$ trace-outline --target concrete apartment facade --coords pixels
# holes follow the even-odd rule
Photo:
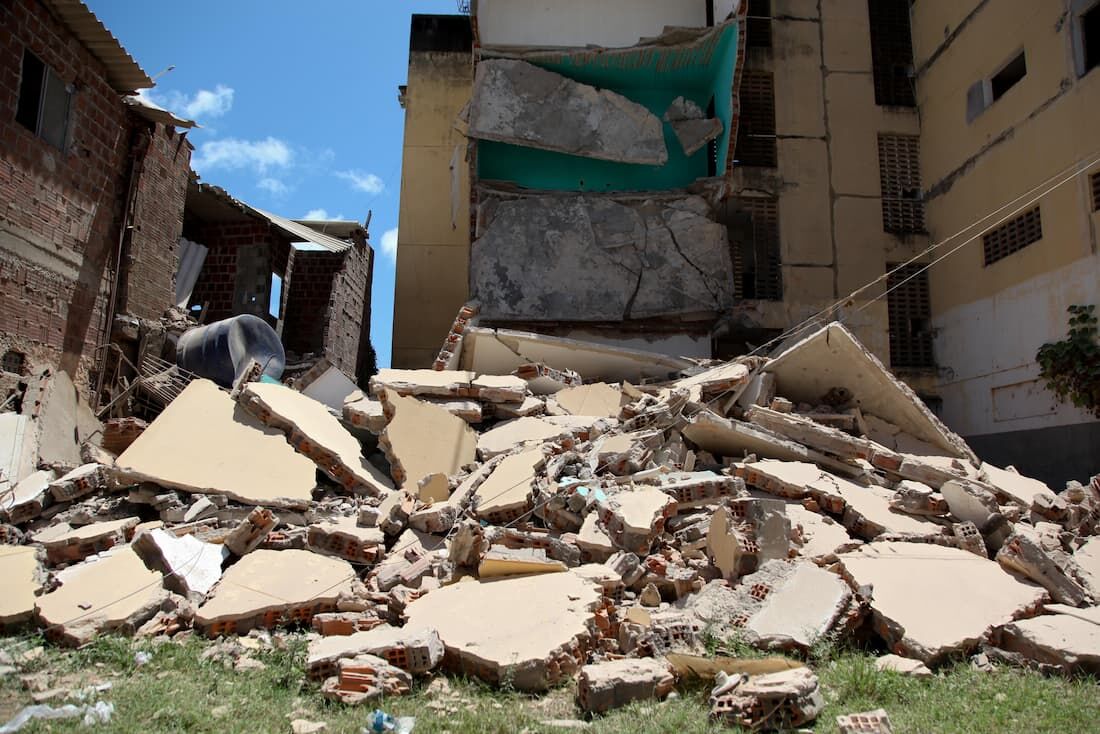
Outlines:
[[[1066,335],[1069,304],[1100,304],[1100,257],[1096,248],[1100,220],[1100,164],[1095,163],[1100,145],[1100,4],[1095,0],[996,1],[943,4],[916,3],[912,8],[917,98],[921,114],[921,163],[929,231],[937,242],[965,230],[942,249],[949,250],[975,238],[928,273],[944,420],[991,463],[1015,461],[1023,473],[1050,479],[1081,478],[1099,469],[1100,423],[1087,412],[1059,401],[1038,378],[1037,349]],[[974,228],[975,219],[997,212]]]

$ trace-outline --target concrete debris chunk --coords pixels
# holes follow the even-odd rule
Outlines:
[[[765,730],[783,730],[797,728],[815,720],[824,707],[824,700],[821,694],[817,677],[808,668],[797,668],[791,670],[764,675],[754,676],[727,692],[722,692],[711,697],[711,718],[732,726],[739,726],[752,731]]]
[[[409,625],[436,629],[447,651],[447,664],[451,669],[496,684],[508,682],[520,691],[542,691],[578,671],[587,653],[596,643],[593,633],[596,612],[603,594],[599,586],[571,572],[511,578],[485,582],[468,582],[440,588],[412,602],[405,610]]]
[[[401,396],[457,398],[471,397],[471,383],[476,377],[475,373],[467,371],[382,369],[370,379],[370,390],[372,394],[381,398],[385,389],[389,389]]]
[[[148,481],[163,487],[201,494],[223,494],[245,504],[299,508],[309,503],[316,484],[316,466],[312,461],[296,452],[287,442],[283,432],[265,426],[210,381],[198,379],[187,386],[116,461],[117,471],[126,480],[134,482]]]
[[[132,538],[134,530],[141,520],[137,516],[118,520],[94,523],[56,533],[51,532],[56,526],[35,534],[33,540],[45,548],[47,561],[52,565],[80,561],[91,555],[105,551],[114,546],[124,544]]]
[[[81,445],[103,428],[67,372],[60,370],[44,375],[40,381],[38,397],[34,407],[35,423],[37,427],[37,457],[40,465],[56,467],[73,468],[83,463],[81,457]]]
[[[503,422],[477,436],[477,453],[484,460],[507,453],[523,445],[567,440],[571,439],[573,432],[567,427],[560,426],[543,419],[532,417],[526,417]]]
[[[365,397],[344,403],[342,413],[344,421],[354,427],[366,430],[375,435],[379,434],[385,429],[387,421],[381,401]]]
[[[342,594],[350,594],[356,574],[348,562],[302,550],[286,550],[280,551],[260,549],[246,555],[227,570],[204,604],[196,612],[194,622],[196,627],[212,637],[230,633],[243,634],[256,627],[271,628],[292,622],[308,622],[315,613],[335,611],[337,598]]]
[[[583,382],[582,378],[576,371],[568,369],[555,369],[544,364],[530,363],[525,363],[516,368],[512,374],[526,382],[528,390],[534,395],[549,395],[554,394],[566,388],[580,386]]]
[[[522,403],[526,395],[527,383],[519,377],[508,375],[481,375],[472,381],[471,386],[474,396],[483,401],[490,403]]]
[[[759,607],[744,624],[744,630],[750,643],[763,649],[795,649],[805,651],[834,628],[847,610],[852,599],[851,591],[840,577],[809,563],[793,563],[772,560],[764,564],[760,570],[742,579],[741,585],[747,587],[749,595],[761,602]]]
[[[392,415],[378,441],[391,465],[391,473],[398,487],[416,487],[421,479],[431,474],[440,473],[450,476],[458,473],[462,466],[474,462],[477,439],[475,433],[466,422],[444,410],[413,398],[402,397],[386,387],[382,394],[387,415]]]
[[[96,462],[79,466],[53,481],[49,484],[51,495],[56,502],[64,502],[83,497],[105,488],[107,484],[106,468]]]
[[[891,542],[874,542],[839,556],[843,574],[857,587],[872,589],[871,610],[874,627],[895,653],[931,664],[949,655],[969,652],[996,627],[1036,610],[1046,596],[1041,588],[1018,580],[1005,572],[995,563],[959,549],[930,544]]]
[[[601,714],[636,701],[663,699],[672,691],[675,681],[667,662],[645,658],[627,658],[586,665],[580,671],[577,684],[577,704],[586,713]]]
[[[477,516],[481,519],[496,523],[508,522],[519,518],[531,509],[535,488],[537,471],[543,466],[545,461],[542,451],[536,448],[506,457],[477,488],[473,498]]]
[[[1013,470],[999,468],[987,463],[982,463],[980,468],[982,480],[993,487],[998,492],[1007,498],[1029,509],[1038,497],[1052,498],[1056,496],[1044,483],[1021,475]]]
[[[876,659],[875,666],[878,671],[890,671],[917,678],[929,678],[934,675],[929,668],[921,661],[892,654],[887,654]]]
[[[893,734],[893,729],[887,712],[881,708],[873,711],[836,716],[836,722],[840,734]]]
[[[393,665],[413,674],[426,673],[436,668],[443,660],[444,652],[443,644],[437,632],[433,629],[409,625],[401,628],[382,625],[369,630],[345,636],[323,637],[310,643],[306,661],[306,669],[311,678],[320,679],[333,675],[339,660],[366,654],[378,655]]]
[[[999,646],[1007,651],[1019,654],[1028,660],[1068,673],[1100,674],[1100,625],[1068,614],[1052,614],[1018,621],[1005,625],[1001,630]]]
[[[34,472],[38,453],[38,447],[35,432],[35,424],[29,416],[12,412],[0,413],[0,492],[7,492],[13,484],[19,483]]]
[[[997,562],[1007,570],[1019,573],[1043,587],[1048,591],[1055,602],[1077,607],[1092,599],[1086,590],[1042,548],[1040,544],[1027,534],[1017,533],[1007,539],[996,555]]]
[[[261,507],[256,507],[251,510],[246,518],[226,536],[224,543],[226,547],[230,552],[239,557],[247,554],[259,546],[278,523],[279,519],[268,509]]]
[[[616,493],[606,502],[600,504],[599,515],[612,541],[618,547],[638,554],[647,554],[657,536],[663,532],[665,519],[675,512],[675,501],[660,489],[649,487],[640,487],[632,490],[622,490]]]
[[[603,563],[615,552],[615,548],[606,531],[601,527],[597,513],[590,513],[585,516],[583,524],[575,540],[576,545],[580,549],[583,560],[588,563]]]
[[[37,615],[50,639],[74,646],[83,645],[100,633],[113,630],[132,631],[151,618],[168,598],[169,593],[162,585],[160,572],[148,569],[130,546],[119,546],[103,554],[66,569],[60,576],[61,586],[40,597],[37,602]]]
[[[342,659],[337,664],[337,674],[324,682],[321,687],[322,693],[326,698],[346,704],[353,705],[385,696],[396,696],[408,694],[411,690],[412,678],[408,673],[378,657],[371,655],[362,655],[352,658]]]
[[[39,470],[31,473],[14,485],[0,491],[0,516],[13,524],[21,524],[33,519],[41,514],[52,495],[47,496],[50,489],[50,484],[58,477],[53,470]]]
[[[568,567],[561,561],[548,559],[545,550],[532,548],[514,549],[494,547],[484,554],[478,567],[478,577],[482,579],[549,573],[564,572]]]
[[[563,389],[553,396],[553,403],[567,414],[582,416],[591,416],[615,418],[619,417],[624,400],[621,389],[601,382]]]
[[[468,116],[468,136],[475,138],[617,162],[660,166],[667,162],[668,157],[661,120],[643,106],[609,90],[601,90],[523,61],[506,59],[494,59],[478,64]]]
[[[673,129],[685,155],[690,157],[703,148],[707,143],[720,137],[724,131],[724,126],[718,118],[707,118],[699,106],[679,96],[670,106],[663,117]]]
[[[322,554],[334,556],[359,564],[372,564],[378,562],[384,554],[385,534],[379,527],[360,527],[356,517],[340,517],[310,525],[307,533],[306,544],[309,549]]]
[[[759,406],[753,406],[744,412],[746,420],[791,440],[842,458],[855,459],[870,459],[874,451],[872,441],[854,437],[839,430],[826,426],[804,417],[782,413]]]
[[[1073,559],[1079,572],[1080,579],[1090,590],[1095,599],[1100,600],[1100,538],[1093,537],[1080,546],[1073,554]]]
[[[136,536],[132,547],[148,567],[158,570],[165,574],[164,584],[168,588],[185,596],[192,596],[199,601],[208,593],[222,576],[222,565],[230,552],[225,547],[203,542],[191,535],[177,536],[162,529],[154,529]]]
[[[300,453],[310,459],[327,475],[350,492],[375,496],[384,495],[393,489],[392,483],[362,456],[360,442],[341,425],[324,404],[282,385],[254,382],[245,387],[239,399],[240,403],[267,425],[284,432],[292,446]]]
[[[4,593],[0,595],[0,629],[27,621],[31,618],[35,610],[36,594],[41,587],[40,568],[37,549],[27,546],[0,545],[0,578],[3,578]]]

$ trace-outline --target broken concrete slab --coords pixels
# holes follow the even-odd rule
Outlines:
[[[929,668],[921,661],[892,654],[887,654],[876,659],[875,664],[876,669],[880,671],[890,671],[917,678],[929,678],[934,675]]]
[[[811,559],[825,559],[862,542],[851,537],[844,526],[831,518],[809,510],[799,503],[788,501],[786,505],[786,513],[790,520],[795,541],[792,545],[800,557]]]
[[[709,471],[692,472],[673,472],[660,477],[660,489],[676,500],[678,512],[702,506],[714,504],[723,498],[745,496],[744,481],[736,477],[717,474]]]
[[[244,520],[225,537],[224,545],[230,552],[239,557],[243,556],[255,549],[259,544],[263,542],[269,532],[278,524],[279,520],[271,511],[260,506],[252,509]]]
[[[310,459],[327,475],[350,492],[380,497],[393,489],[392,483],[363,456],[359,441],[343,427],[322,403],[282,385],[259,382],[248,383],[238,401],[265,424],[284,432],[291,445],[300,453]]]
[[[382,369],[370,379],[370,390],[373,395],[380,397],[387,388],[392,390],[402,397],[426,397],[461,398],[472,397],[471,385],[476,376],[475,372],[461,371],[421,369],[415,370],[391,369]]]
[[[614,545],[605,530],[601,527],[597,512],[587,514],[580,530],[577,535],[575,542],[581,552],[583,560],[587,563],[604,563],[615,551]]]
[[[38,431],[37,442],[38,461],[42,465],[56,467],[73,468],[84,463],[81,458],[81,445],[103,427],[67,373],[62,370],[44,376],[40,382],[38,401],[34,407],[35,423]]]
[[[412,678],[408,673],[376,656],[366,654],[352,658],[342,659],[337,662],[335,675],[325,680],[321,688],[322,694],[327,698],[344,704],[353,705],[385,696],[396,696],[408,694],[411,690]]]
[[[647,554],[656,538],[663,532],[665,519],[675,512],[676,501],[658,488],[640,486],[633,489],[626,489],[616,492],[607,501],[599,504],[599,516],[614,544],[618,547],[634,553]]]
[[[4,593],[0,595],[0,629],[27,621],[31,618],[35,610],[36,594],[41,587],[41,571],[37,549],[29,546],[0,545],[0,578],[4,579]]]
[[[525,548],[515,549],[499,547],[493,547],[486,552],[478,566],[478,578],[483,579],[562,572],[567,571],[567,566],[560,561],[548,559],[545,549]]]
[[[625,399],[620,388],[600,382],[574,387],[566,388],[556,393],[553,397],[553,403],[567,414],[579,416],[589,416],[618,418]]]
[[[921,543],[875,542],[839,556],[843,573],[855,586],[872,588],[871,608],[874,627],[895,653],[931,664],[953,654],[969,652],[996,627],[1037,610],[1046,595],[1040,587],[1020,581],[1003,571],[997,564],[960,549]]]
[[[566,440],[572,437],[573,433],[568,427],[563,427],[542,418],[527,417],[502,422],[477,437],[477,453],[483,460],[506,453],[526,444],[541,444],[547,442]]]
[[[573,370],[558,370],[543,364],[527,363],[521,365],[514,370],[512,374],[526,382],[528,390],[535,396],[550,395],[569,387],[580,386],[583,382],[581,376]]]
[[[37,599],[37,616],[46,629],[46,637],[74,646],[83,645],[100,633],[112,630],[132,631],[149,619],[168,598],[169,593],[162,585],[160,572],[148,569],[130,546],[119,546],[102,555],[93,557],[64,571],[59,577],[61,586]]]
[[[821,694],[817,677],[807,668],[798,668],[786,671],[750,677],[747,681],[727,692],[711,697],[711,718],[752,731],[775,729],[789,729],[802,726],[816,719],[824,707],[824,700]]]
[[[1001,631],[998,646],[1010,652],[1017,653],[1032,661],[1070,673],[1100,674],[1100,625],[1066,614],[1051,614],[1018,621],[1005,625]]]
[[[462,368],[482,374],[508,374],[528,363],[542,364],[557,370],[571,370],[590,380],[613,382],[629,381],[639,383],[648,380],[670,379],[679,376],[681,372],[694,366],[691,361],[658,353],[515,330],[470,327],[466,330],[459,357]]]
[[[449,499],[450,493],[450,484],[446,475],[436,473],[423,478],[418,485],[417,496],[420,501],[425,503],[444,502]]]
[[[1055,602],[1077,607],[1092,599],[1088,593],[1075,578],[1044,550],[1040,543],[1025,533],[1018,532],[1007,538],[996,555],[996,561],[1005,569],[1022,575],[1044,587],[1048,591]]]
[[[805,402],[815,406],[832,388],[844,388],[854,396],[864,414],[872,414],[888,421],[921,440],[930,443],[953,456],[964,458],[977,465],[977,458],[962,439],[947,428],[916,395],[910,388],[891,374],[876,357],[863,347],[847,328],[837,322],[833,322],[789,346],[765,366],[765,371],[775,375],[778,393],[795,402]]]
[[[61,502],[71,501],[105,488],[107,484],[106,468],[102,465],[95,463],[89,463],[77,467],[53,481],[49,485],[51,495],[55,501]]]
[[[581,670],[577,682],[577,702],[581,710],[591,714],[600,714],[636,701],[661,700],[673,690],[675,679],[667,662],[649,658],[627,658],[616,660],[610,660],[584,666]]]
[[[709,142],[718,138],[724,131],[724,126],[718,118],[708,118],[703,110],[695,103],[681,96],[674,99],[665,112],[664,120],[670,124],[680,143],[685,155],[690,156],[697,152]]]
[[[345,402],[357,400],[365,397],[354,381],[338,368],[331,364],[327,358],[322,357],[309,370],[294,381],[292,388],[338,412],[342,411]]]
[[[546,403],[543,398],[528,396],[520,403],[503,403],[487,404],[482,406],[483,416],[502,420],[516,418],[537,416],[545,413]]]
[[[13,524],[22,524],[40,515],[49,500],[49,485],[58,477],[53,470],[39,470],[26,476],[12,487],[8,485],[6,489],[0,490],[0,516]]]
[[[861,486],[840,477],[824,474],[810,486],[811,494],[824,506],[828,506],[834,498],[839,498],[844,504],[843,523],[853,535],[870,541],[884,533],[925,538],[941,536],[945,534],[946,527],[924,517],[916,516],[895,510],[891,504],[894,493],[876,485]]]
[[[412,602],[406,609],[408,624],[436,629],[447,650],[446,664],[454,670],[497,684],[507,681],[520,691],[541,691],[572,675],[580,668],[586,654],[595,644],[593,637],[596,610],[601,602],[602,590],[589,580],[570,572],[478,582],[464,582],[438,589]]]
[[[764,407],[752,406],[745,413],[745,419],[751,422],[788,439],[844,459],[870,459],[874,451],[873,442],[859,438],[801,416],[781,413]]]
[[[35,469],[38,449],[35,431],[36,426],[29,416],[12,412],[0,413],[0,491],[4,491],[31,475]],[[78,457],[77,464],[81,463]]]
[[[392,415],[378,442],[391,464],[391,474],[399,487],[416,487],[422,478],[439,472],[449,476],[459,473],[460,468],[474,461],[477,436],[467,423],[442,409],[410,397],[403,397],[386,387],[383,391],[383,403],[388,415]]]
[[[381,401],[365,397],[357,400],[350,401],[344,404],[342,411],[344,421],[354,427],[366,430],[373,434],[378,435],[384,430],[387,422]]]
[[[312,551],[345,559],[354,563],[369,564],[378,562],[385,553],[385,533],[379,527],[360,527],[355,517],[337,517],[327,521],[311,524],[307,530],[306,545]]]
[[[52,565],[81,561],[89,556],[105,551],[114,546],[124,544],[130,540],[136,527],[141,520],[137,516],[117,520],[94,523],[56,533],[49,532],[54,526],[34,535],[33,541],[40,544],[45,548],[47,561]]]
[[[291,622],[308,622],[314,613],[335,611],[337,598],[342,594],[351,594],[356,574],[348,562],[302,550],[286,550],[280,551],[260,549],[246,555],[227,570],[204,604],[196,611],[194,625],[212,638],[228,633],[243,634],[256,627],[271,628]]]
[[[531,509],[536,480],[536,474],[545,462],[541,449],[534,448],[506,457],[493,471],[485,481],[478,486],[473,498],[478,518],[495,523],[508,522],[520,517]]]
[[[1100,625],[1100,606],[1096,606],[1077,608],[1062,604],[1047,604],[1043,606],[1045,611],[1052,614],[1064,614],[1078,618],[1096,625]]]
[[[154,529],[136,536],[132,547],[149,568],[155,569],[165,574],[164,585],[182,595],[201,600],[222,576],[222,566],[228,555],[228,550],[222,546],[203,542],[191,535],[177,536],[162,529]]]
[[[1082,582],[1087,585],[1094,596],[1100,599],[1100,538],[1094,537],[1087,541],[1073,553],[1073,559],[1077,566]]]
[[[474,395],[480,400],[491,403],[521,403],[526,396],[527,384],[523,379],[510,375],[489,375],[483,374],[472,381],[471,386]]]
[[[851,590],[841,578],[810,563],[773,560],[767,562],[755,573],[743,578],[741,582],[749,588],[754,598],[762,597],[759,609],[752,614],[744,625],[744,631],[750,643],[764,649],[795,649],[806,651],[836,625],[852,600]]]
[[[410,673],[417,674],[426,673],[436,668],[444,658],[444,645],[435,629],[410,625],[401,628],[388,625],[381,625],[370,630],[343,636],[323,637],[310,643],[306,659],[306,670],[310,677],[317,679],[324,678],[334,674],[338,660],[365,654],[372,654],[384,658],[390,663]]]
[[[1029,509],[1038,497],[1055,498],[1055,494],[1047,485],[1040,481],[1023,476],[1014,471],[999,468],[987,463],[982,463],[980,468],[981,474],[981,479],[1009,500],[1016,502]]]
[[[200,379],[192,382],[116,461],[118,474],[132,482],[148,481],[166,487],[199,494],[223,494],[245,504],[300,508],[308,504],[316,484],[316,464],[290,447],[282,432],[264,425],[210,381]]]
[[[485,318],[514,321],[595,322],[722,313],[733,305],[733,280],[723,275],[730,272],[731,262],[726,227],[715,222],[708,202],[700,196],[632,200],[591,195],[562,194],[491,199],[485,194],[485,224],[471,248],[470,281]],[[575,369],[588,380],[600,379],[574,363],[560,365]]]
[[[609,161],[659,166],[669,160],[661,120],[643,106],[609,90],[596,88],[526,62],[512,59],[487,59],[477,65],[473,94],[469,105],[467,135],[473,138],[500,142]]]

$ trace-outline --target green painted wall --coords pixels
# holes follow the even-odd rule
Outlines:
[[[725,169],[729,146],[729,130],[733,112],[731,91],[736,62],[738,37],[736,24],[731,24],[696,48],[641,49],[626,53],[550,54],[527,60],[583,83],[614,91],[644,106],[661,119],[671,102],[680,95],[692,100],[705,110],[713,98],[716,117],[722,121],[725,131],[717,141],[718,155],[716,170],[721,174]],[[659,190],[685,187],[698,178],[708,176],[707,147],[690,157],[686,156],[670,125],[664,123],[664,129],[669,158],[663,167],[611,162],[491,141],[478,141],[478,175],[480,179],[507,181],[532,189],[597,192]]]

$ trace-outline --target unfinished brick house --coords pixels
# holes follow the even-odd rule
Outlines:
[[[156,319],[173,300],[175,263],[192,148],[180,129],[193,125],[126,95],[154,86],[152,80],[80,0],[17,0],[0,5],[0,194],[0,344],[5,369],[22,371],[24,364],[61,367],[75,376],[96,370],[96,346],[108,343],[114,314],[126,313]]]
[[[367,229],[353,221],[293,221],[250,206],[217,187],[192,181],[188,191],[183,229],[184,241],[177,305],[188,306],[193,316],[207,323],[247,313],[264,319],[279,333],[289,357],[310,354],[323,357],[352,377],[368,376],[374,364],[369,335],[373,251],[367,242]],[[197,251],[205,254],[200,271],[189,262]],[[183,282],[187,272],[196,278],[189,283]]]

